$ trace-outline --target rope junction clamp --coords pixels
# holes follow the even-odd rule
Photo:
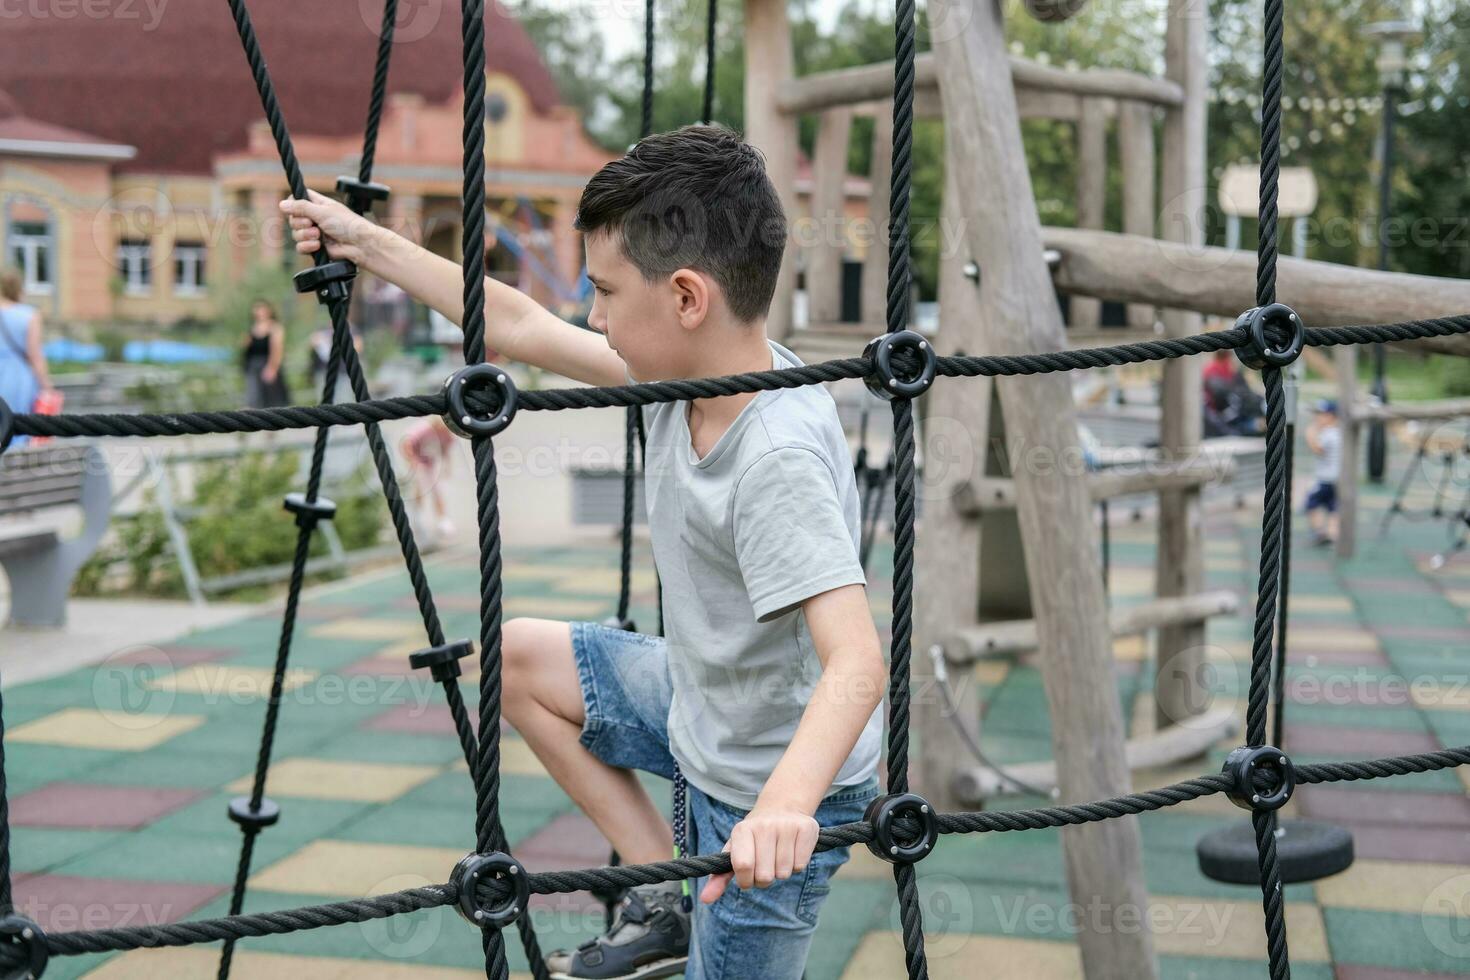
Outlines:
[[[324,520],[331,521],[336,514],[336,504],[328,498],[320,496],[309,500],[305,494],[298,492],[292,492],[284,496],[283,503],[284,509],[294,514],[297,525],[302,528],[314,527],[317,522]]]
[[[246,796],[232,798],[229,804],[228,812],[230,820],[238,824],[245,832],[255,832],[279,822],[280,806],[268,798],[262,798],[258,808],[252,808],[250,798]]]
[[[1272,746],[1243,746],[1233,750],[1227,757],[1222,771],[1234,782],[1234,788],[1226,792],[1229,797],[1240,808],[1256,811],[1269,811],[1281,808],[1292,796],[1296,783],[1295,769],[1290,759],[1279,749]],[[1265,772],[1273,778],[1269,789],[1259,788],[1255,775]]]
[[[350,176],[344,175],[336,178],[336,191],[343,195],[349,208],[360,216],[371,211],[374,203],[388,200],[391,189],[385,184],[369,181],[362,181]]]
[[[481,363],[462,368],[445,380],[443,389],[448,407],[444,420],[449,429],[464,438],[494,436],[507,427],[515,415],[518,404],[518,394],[514,383],[504,369],[494,365]],[[491,387],[499,390],[499,407],[487,416],[476,416],[469,411],[466,392],[478,386]]]
[[[0,980],[39,980],[45,970],[49,960],[49,955],[44,932],[35,922],[24,916],[12,912],[0,918],[0,944],[17,947],[22,953],[22,962],[13,969],[0,973]]]
[[[316,293],[319,303],[326,304],[348,299],[349,295],[349,283],[355,278],[357,270],[354,263],[344,260],[334,260],[302,270],[292,277],[297,293]]]
[[[1259,370],[1269,367],[1283,368],[1295,362],[1302,352],[1305,342],[1305,329],[1300,317],[1288,306],[1277,302],[1266,306],[1253,308],[1240,315],[1234,326],[1249,330],[1250,345],[1236,349],[1236,355],[1241,362],[1252,369]],[[1288,341],[1285,348],[1272,348],[1267,332],[1278,336],[1287,335]]]
[[[432,678],[438,682],[449,682],[461,676],[460,660],[473,654],[474,649],[471,641],[467,639],[459,639],[412,653],[409,658],[410,667],[417,669],[428,667]]]
[[[892,864],[914,864],[928,856],[938,841],[938,822],[933,807],[919,795],[906,793],[875,798],[867,807],[863,818],[873,825],[874,839],[866,845],[874,855]],[[902,840],[895,833],[898,820],[912,820],[918,823],[918,835],[911,838],[905,833]]]
[[[503,928],[514,923],[527,908],[530,895],[529,877],[519,862],[504,852],[494,852],[488,854],[470,853],[457,864],[450,875],[450,884],[457,889],[457,906],[461,916],[473,925],[482,928]],[[477,901],[477,891],[481,885],[497,879],[505,882],[513,888],[510,895],[491,907],[481,908]]]
[[[865,348],[863,357],[874,360],[876,371],[863,377],[869,389],[885,400],[915,397],[926,392],[933,382],[937,371],[937,355],[929,341],[916,331],[904,330],[875,337]],[[912,378],[900,378],[895,371],[894,354],[900,351],[916,355],[920,360],[919,373]]]

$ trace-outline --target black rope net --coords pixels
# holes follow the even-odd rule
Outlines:
[[[894,864],[909,977],[927,977],[915,868],[944,834],[1009,832],[1083,824],[1152,811],[1221,793],[1253,811],[1271,977],[1290,976],[1280,874],[1275,847],[1276,811],[1295,785],[1360,780],[1432,771],[1470,763],[1470,746],[1406,757],[1297,766],[1266,742],[1275,610],[1284,604],[1283,570],[1289,469],[1282,371],[1305,347],[1394,342],[1470,332],[1470,315],[1387,324],[1312,329],[1275,300],[1283,39],[1282,0],[1266,0],[1257,303],[1231,330],[1108,347],[1008,356],[938,356],[922,337],[907,330],[909,293],[908,206],[911,169],[915,31],[914,2],[898,0],[887,332],[861,357],[726,377],[518,393],[504,372],[484,362],[484,2],[462,0],[464,112],[464,367],[438,393],[373,400],[353,346],[347,316],[352,268],[319,252],[297,285],[324,300],[335,336],[319,406],[171,414],[15,415],[0,401],[0,451],[13,435],[145,437],[315,428],[317,435],[306,491],[285,500],[301,529],[252,791],[231,803],[230,816],[242,829],[242,851],[228,916],[154,926],[47,933],[14,910],[0,720],[0,967],[9,975],[41,975],[48,957],[224,941],[219,976],[228,976],[235,941],[453,906],[482,933],[487,978],[508,978],[502,928],[515,924],[536,978],[549,975],[525,910],[530,895],[615,889],[730,871],[726,855],[681,856],[667,862],[548,872],[528,870],[511,856],[499,814],[502,563],[493,437],[521,410],[542,411],[639,406],[861,378],[891,400],[895,428],[894,555],[886,797],[871,819],[821,830],[817,850],[863,844]],[[1111,799],[1035,809],[937,814],[908,788],[907,772],[915,504],[914,399],[936,378],[1011,377],[1163,360],[1231,349],[1262,374],[1267,396],[1265,503],[1247,715],[1247,745],[1230,756],[1225,771]],[[360,900],[249,914],[242,910],[254,840],[280,813],[264,792],[310,538],[334,506],[319,494],[323,456],[331,427],[364,425],[430,645],[410,659],[441,683],[476,788],[475,847],[439,884]],[[441,414],[472,437],[476,477],[481,579],[479,725],[472,726],[458,688],[459,662],[473,644],[445,638],[378,423]],[[228,0],[293,196],[304,199],[307,189],[244,0]],[[387,194],[371,175],[396,11],[394,0],[387,0],[359,177],[337,184],[360,214]],[[333,404],[338,370],[346,372],[355,401]],[[652,85],[644,88],[644,132],[651,128]],[[617,607],[626,616],[626,586]]]

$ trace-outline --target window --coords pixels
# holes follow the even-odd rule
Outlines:
[[[124,239],[119,243],[117,255],[117,268],[122,279],[125,292],[131,294],[148,294],[152,281],[151,254],[151,246],[148,240],[136,239]]]
[[[54,285],[51,254],[54,244],[47,222],[16,222],[10,226],[8,249],[11,262],[22,274],[26,292],[37,294],[50,294]]]
[[[173,286],[175,295],[190,296],[203,294],[205,283],[205,246],[198,243],[177,243],[174,248],[173,275]]]

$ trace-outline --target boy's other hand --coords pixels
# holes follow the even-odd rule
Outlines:
[[[301,254],[313,254],[324,244],[330,259],[351,261],[360,266],[365,265],[369,245],[379,228],[372,221],[355,213],[345,205],[309,189],[306,201],[288,197],[280,202],[281,211],[288,216],[296,251]]]
[[[817,842],[819,825],[812,816],[797,809],[758,805],[745,818],[734,826],[724,849],[731,856],[732,872],[710,876],[699,898],[707,904],[717,901],[724,893],[733,877],[741,888],[765,887],[805,871]]]

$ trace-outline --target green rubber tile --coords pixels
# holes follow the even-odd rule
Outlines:
[[[215,754],[191,752],[170,747],[134,754],[116,754],[114,763],[98,767],[88,772],[87,781],[111,785],[123,785],[215,789],[239,775],[237,768]],[[243,747],[252,745],[259,733],[242,733]],[[247,765],[253,766],[255,755],[253,749],[246,748],[241,754],[242,760],[248,754],[250,761]]]
[[[108,847],[86,853],[54,867],[54,873],[102,878],[232,885],[238,863],[240,847],[239,834],[232,838],[222,836],[190,835],[150,828],[121,836]],[[298,847],[300,843],[263,833],[256,840],[252,866],[259,868],[278,860]]]
[[[475,839],[474,808],[470,807],[430,806],[397,801],[362,811],[333,830],[329,835],[336,839],[360,842],[436,847],[473,849]],[[512,840],[516,839],[507,825],[507,837]]]
[[[1153,895],[1188,896],[1213,899],[1248,901],[1259,896],[1259,891],[1253,886],[1243,886],[1219,882],[1207,877],[1200,871],[1193,847],[1186,851],[1156,849],[1146,837],[1143,850],[1146,888]],[[1310,884],[1288,885],[1284,891],[1288,902],[1315,902],[1315,894]]]
[[[375,805],[344,801],[293,798],[278,801],[281,812],[279,821],[261,834],[283,842],[295,842],[298,846],[313,840],[328,836],[372,809]],[[228,818],[228,804],[235,794],[220,792],[195,802],[151,824],[149,829],[162,833],[174,833],[197,836],[222,837],[238,843],[241,835],[240,828]],[[270,798],[270,784],[267,780],[266,796]]]
[[[1426,723],[1420,712],[1410,707],[1393,707],[1327,704],[1305,704],[1291,703],[1286,706],[1286,715],[1291,723],[1357,727],[1397,731],[1427,731]]]
[[[1159,980],[1239,980],[1244,977],[1265,976],[1267,961],[1264,950],[1261,959],[1256,961],[1169,956],[1159,957]],[[1329,964],[1292,962],[1291,973],[1293,980],[1333,980],[1334,974],[1333,968]]]
[[[1330,947],[1336,962],[1366,965],[1402,971],[1441,974],[1470,974],[1470,938],[1465,935],[1463,916],[1444,916],[1329,908],[1322,909]]]
[[[1019,833],[946,835],[937,849],[943,856],[943,866],[947,874],[973,883],[1004,884],[1014,887],[1056,887],[1066,880],[1059,832],[1053,828]]]
[[[1186,803],[1168,809],[1143,814],[1136,818],[1139,822],[1141,836],[1146,854],[1151,851],[1186,852],[1192,855],[1200,838],[1211,831],[1227,827],[1237,822],[1237,818],[1210,814],[1203,814]]]
[[[33,873],[53,870],[57,866],[96,849],[108,846],[124,835],[118,831],[59,829],[36,827],[14,827],[12,831],[11,851],[13,871],[17,873]]]
[[[457,737],[424,734],[376,732],[360,728],[351,734],[338,739],[331,739],[319,745],[312,755],[318,758],[337,760],[421,764],[447,764],[463,757],[463,751]],[[448,714],[447,706],[440,705],[438,709]]]
[[[4,746],[7,793],[13,797],[54,781],[74,779],[86,773],[90,779],[94,770],[106,771],[113,764],[137,757],[132,753],[123,753],[21,742],[8,738]]]

